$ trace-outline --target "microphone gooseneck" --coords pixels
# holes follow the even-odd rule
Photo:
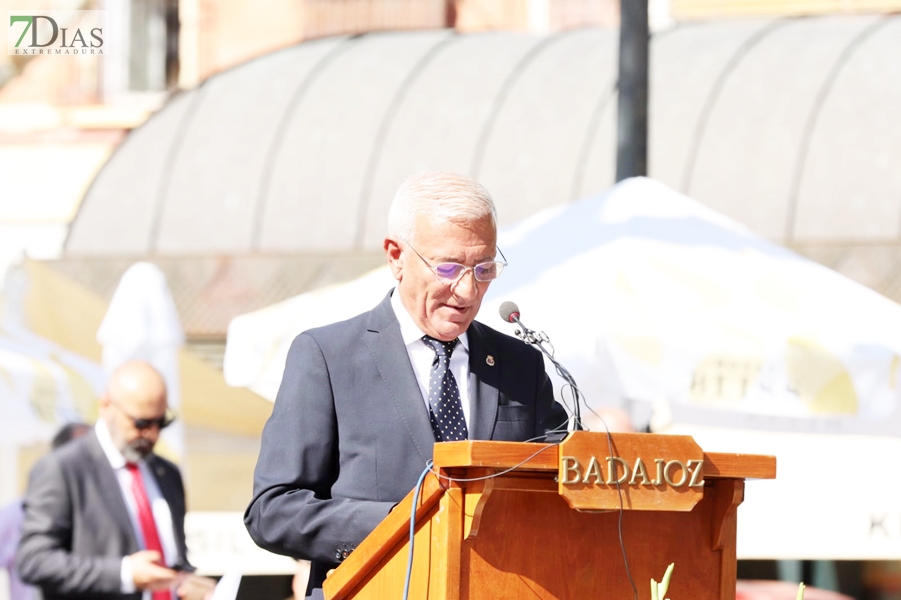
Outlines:
[[[507,322],[516,324],[520,328],[514,331],[515,335],[528,345],[534,345],[551,361],[557,372],[567,383],[572,389],[574,394],[573,411],[573,431],[583,431],[580,409],[580,401],[581,393],[572,376],[567,369],[560,364],[553,356],[554,348],[545,332],[535,332],[524,325],[520,319],[520,312],[518,306],[513,301],[504,301],[499,308],[499,312],[502,319]],[[544,345],[550,345],[550,352]]]

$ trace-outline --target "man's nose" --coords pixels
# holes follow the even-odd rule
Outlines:
[[[468,269],[453,286],[452,290],[455,295],[461,298],[472,299],[477,295],[478,289],[478,283],[475,278],[474,271],[470,269]]]
[[[161,429],[158,424],[155,423],[150,425],[150,426],[140,430],[140,435],[144,438],[154,442],[157,440],[161,433]]]

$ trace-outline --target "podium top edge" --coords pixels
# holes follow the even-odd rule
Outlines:
[[[434,468],[458,468],[475,467],[538,472],[557,472],[559,465],[558,443],[483,441],[465,441],[436,443],[433,452]],[[704,452],[704,478],[774,479],[776,475],[776,456],[732,453]],[[626,436],[645,436],[649,438],[670,438],[674,436],[640,433],[611,433],[614,438]],[[603,444],[602,451],[607,453],[607,445]]]
[[[519,468],[532,471],[557,471],[558,465],[557,443],[512,442],[490,441],[437,442],[434,447],[433,460],[435,468],[470,467],[484,467],[504,469]]]

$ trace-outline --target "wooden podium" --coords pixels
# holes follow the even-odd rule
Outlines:
[[[410,600],[585,599],[632,600],[632,578],[640,599],[650,599],[650,579],[660,580],[670,562],[676,564],[667,596],[675,600],[734,600],[736,577],[736,508],[743,501],[744,478],[775,478],[776,457],[702,452],[691,437],[648,434],[614,434],[575,432],[560,444],[471,441],[435,444],[434,467],[421,485],[415,515],[414,553],[409,596]],[[326,599],[402,599],[408,563],[410,522],[414,498],[412,491],[324,582]]]

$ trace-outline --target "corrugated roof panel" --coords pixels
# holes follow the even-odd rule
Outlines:
[[[142,126],[132,131],[98,174],[87,193],[73,222],[66,243],[66,253],[75,255],[122,256],[144,256],[152,252],[152,239],[158,213],[157,209],[165,182],[161,175],[169,159],[173,143],[183,128],[191,106],[198,98],[198,91],[178,94]]]
[[[850,43],[877,18],[870,16],[843,16],[812,19],[788,19],[768,31],[736,65],[727,78],[710,113],[704,135],[699,144],[688,195],[748,226],[756,232],[772,239],[781,239],[785,233],[808,117],[816,108],[817,101],[833,67]]]
[[[380,247],[386,232],[388,208],[400,183],[414,173],[433,170],[469,173],[480,133],[484,130],[491,115],[491,107],[508,75],[514,67],[543,37],[533,35],[501,33],[488,33],[475,35],[458,36],[438,53],[412,84],[398,107],[377,156],[377,164],[365,208],[361,241],[364,248]],[[501,214],[509,199],[497,198]]]
[[[203,85],[203,97],[178,142],[173,147],[174,161],[168,180],[156,246],[158,252],[165,255],[192,253],[243,253],[252,247],[255,222],[268,164],[273,158],[269,153],[283,125],[283,116],[293,108],[294,95],[324,55],[341,42],[339,38],[316,41],[276,52],[210,79]]]
[[[850,52],[822,106],[813,130],[803,169],[795,219],[794,240],[881,241],[898,238],[901,225],[901,116],[901,17],[895,15],[882,18]]]
[[[716,92],[718,82],[738,52],[773,21],[771,20],[746,19],[737,21],[690,23],[654,36],[651,43],[648,169],[649,175],[675,189],[685,192],[687,162],[692,159],[699,126],[709,109],[707,103]]]
[[[372,34],[352,39],[318,75],[308,91],[295,107],[285,132],[281,151],[275,160],[263,221],[260,250],[284,252],[345,250],[353,247],[361,193],[361,183],[373,150],[380,125],[399,89],[419,62],[452,33],[448,30],[410,33]]]
[[[499,215],[501,223],[513,223],[545,207],[572,200],[573,182],[587,126],[601,97],[608,92],[616,76],[617,36],[614,30],[587,29],[573,31],[550,38],[529,60],[518,66],[520,73],[507,84],[510,88],[493,124],[482,156],[473,158],[478,162],[475,175],[498,200],[509,206]]]
[[[308,42],[213,77],[199,89],[179,95],[125,140],[96,178],[71,229],[66,249],[69,256],[112,256],[310,253],[379,249],[384,232],[387,207],[398,183],[416,170],[445,169],[471,173],[491,191],[499,205],[502,225],[612,184],[616,142],[616,30],[588,29],[547,36],[502,33],[459,35],[447,30],[373,34]],[[749,225],[754,230],[782,242],[791,226],[796,240],[897,240],[901,221],[901,123],[896,114],[901,102],[901,16],[872,17],[848,15],[774,21],[755,19],[690,24],[658,35],[652,40],[649,160],[650,175]]]

